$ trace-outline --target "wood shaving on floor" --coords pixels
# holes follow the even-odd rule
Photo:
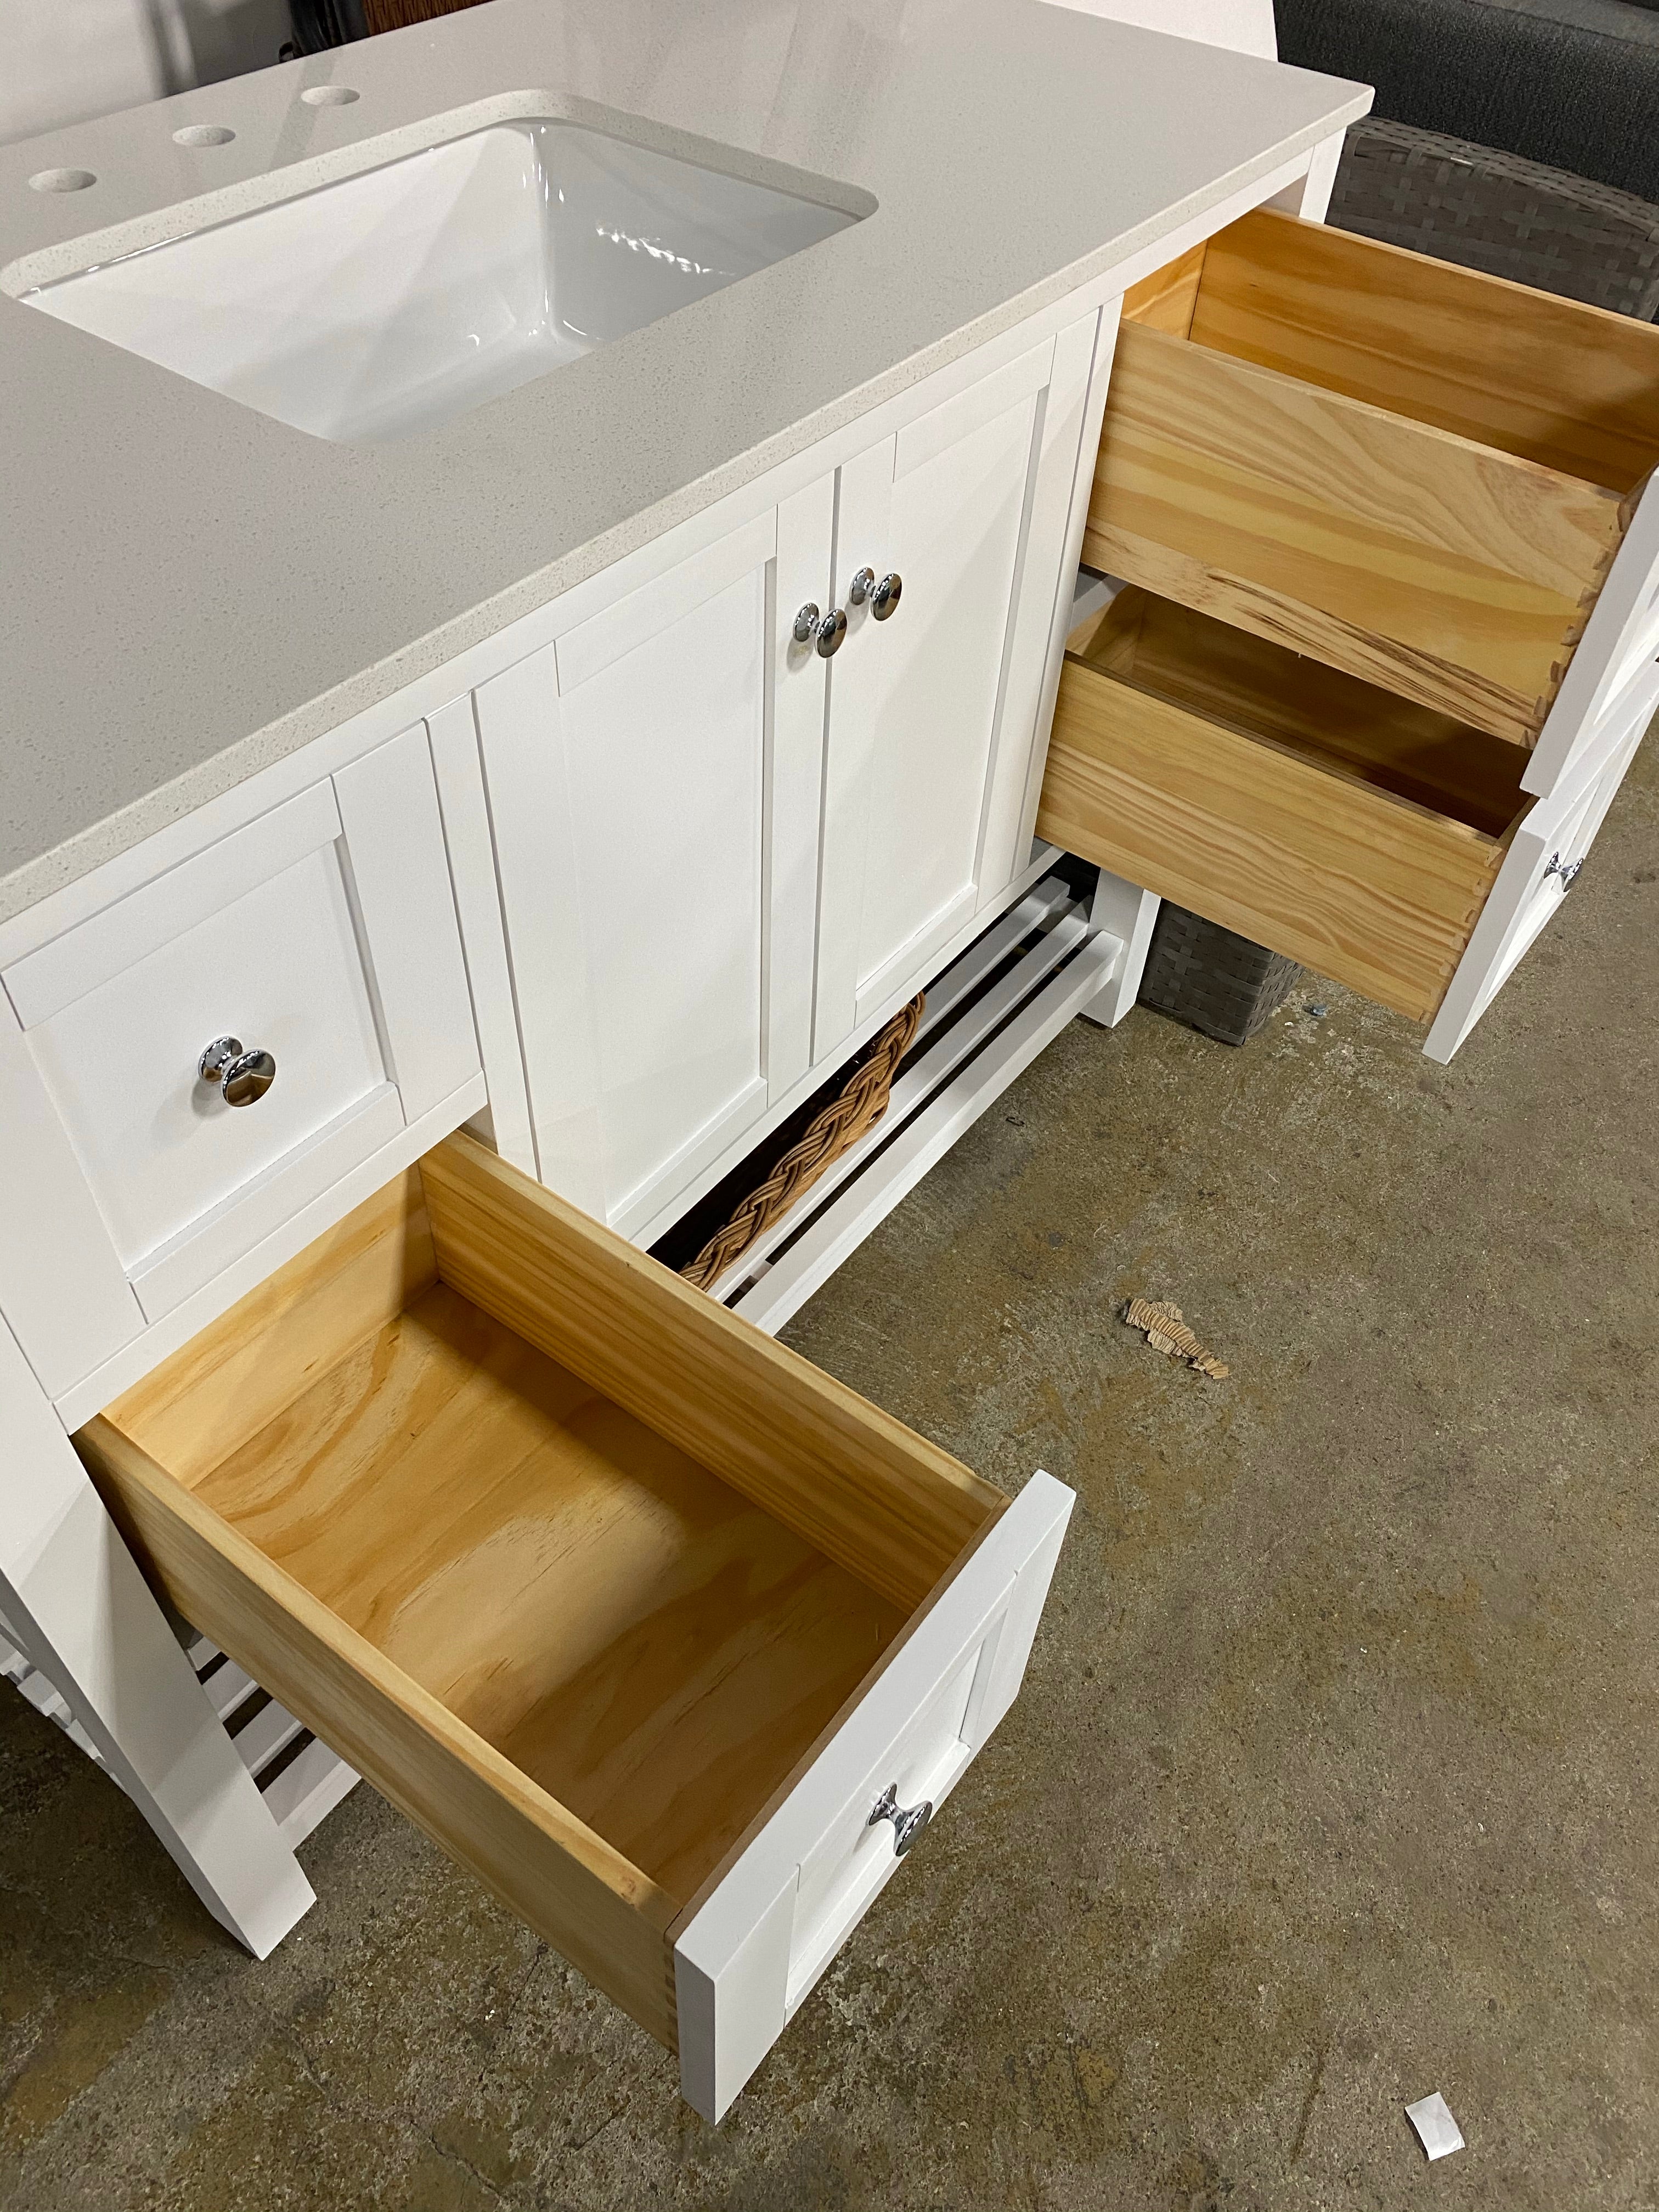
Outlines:
[[[1181,1308],[1171,1301],[1151,1301],[1138,1297],[1129,1300],[1121,1316],[1127,1325],[1142,1331],[1152,1349],[1180,1359],[1198,1372],[1211,1379],[1224,1379],[1231,1374],[1228,1366],[1204,1348],[1184,1321]]]

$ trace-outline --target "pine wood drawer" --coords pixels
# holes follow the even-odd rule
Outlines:
[[[1064,1486],[1039,1474],[1014,1501],[462,1136],[368,1201],[77,1433],[76,1445],[142,1565],[171,1601],[680,2057],[684,2093],[710,2119],[722,2113],[896,1864],[896,1826],[872,1814],[890,1785],[902,1808],[943,1799],[1017,1692],[1072,1502]]]
[[[1512,745],[1171,602],[1130,588],[1072,641],[1062,674],[1037,822],[1038,835],[1418,1019],[1433,1016],[1469,941],[1529,800],[1519,787],[1522,757]]]
[[[1086,562],[1522,747],[1538,740],[1659,454],[1659,329],[1273,211],[1257,211],[1144,287],[1128,304],[1115,362],[1083,554]],[[1653,566],[1644,539],[1642,561],[1622,563],[1618,621],[1604,620],[1592,653],[1623,653]]]

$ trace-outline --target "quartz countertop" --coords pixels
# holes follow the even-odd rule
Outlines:
[[[836,235],[431,431],[378,446],[319,440],[0,294],[0,921],[554,599],[563,590],[1220,203],[1366,111],[1364,88],[1028,0],[494,0],[492,4],[0,149],[0,270],[74,270],[103,257],[79,242],[114,228],[125,251],[178,228],[177,206],[212,193],[211,221],[339,173],[428,143],[432,118],[509,94],[598,104],[673,141],[684,133],[869,194],[877,210]],[[95,172],[90,189],[46,194],[27,179],[58,166]],[[179,147],[173,133],[195,123],[234,130],[223,145]],[[357,92],[350,105],[311,105],[301,94],[330,83]]]

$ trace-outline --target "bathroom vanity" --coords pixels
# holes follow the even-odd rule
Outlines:
[[[1650,356],[1540,304],[1511,314],[1512,391],[1448,427],[1482,279],[1413,276],[1403,325],[1379,247],[1318,257],[1335,150],[1364,90],[1026,0],[820,11],[497,0],[494,7],[0,151],[0,368],[10,420],[0,939],[0,1617],[17,1675],[131,1794],[214,1913],[262,1957],[312,1902],[292,1845],[362,1772],[673,2051],[696,2109],[723,2113],[1018,1692],[1072,1499],[1039,1472],[1012,1501],[775,1344],[769,1333],[1066,1021],[1127,1011],[1160,893],[1347,976],[1455,1048],[1571,879],[1658,693],[1654,507],[1626,467],[1654,430]],[[705,1296],[645,1254],[925,988],[931,1024],[866,1182]],[[1601,447],[1538,427],[1567,370]],[[1115,575],[1071,642],[1080,556]]]

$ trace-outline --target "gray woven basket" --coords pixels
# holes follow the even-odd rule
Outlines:
[[[1328,218],[1334,226],[1644,319],[1653,320],[1659,307],[1659,209],[1627,193],[1504,153],[1383,118],[1368,118],[1351,128],[1346,137]]]

